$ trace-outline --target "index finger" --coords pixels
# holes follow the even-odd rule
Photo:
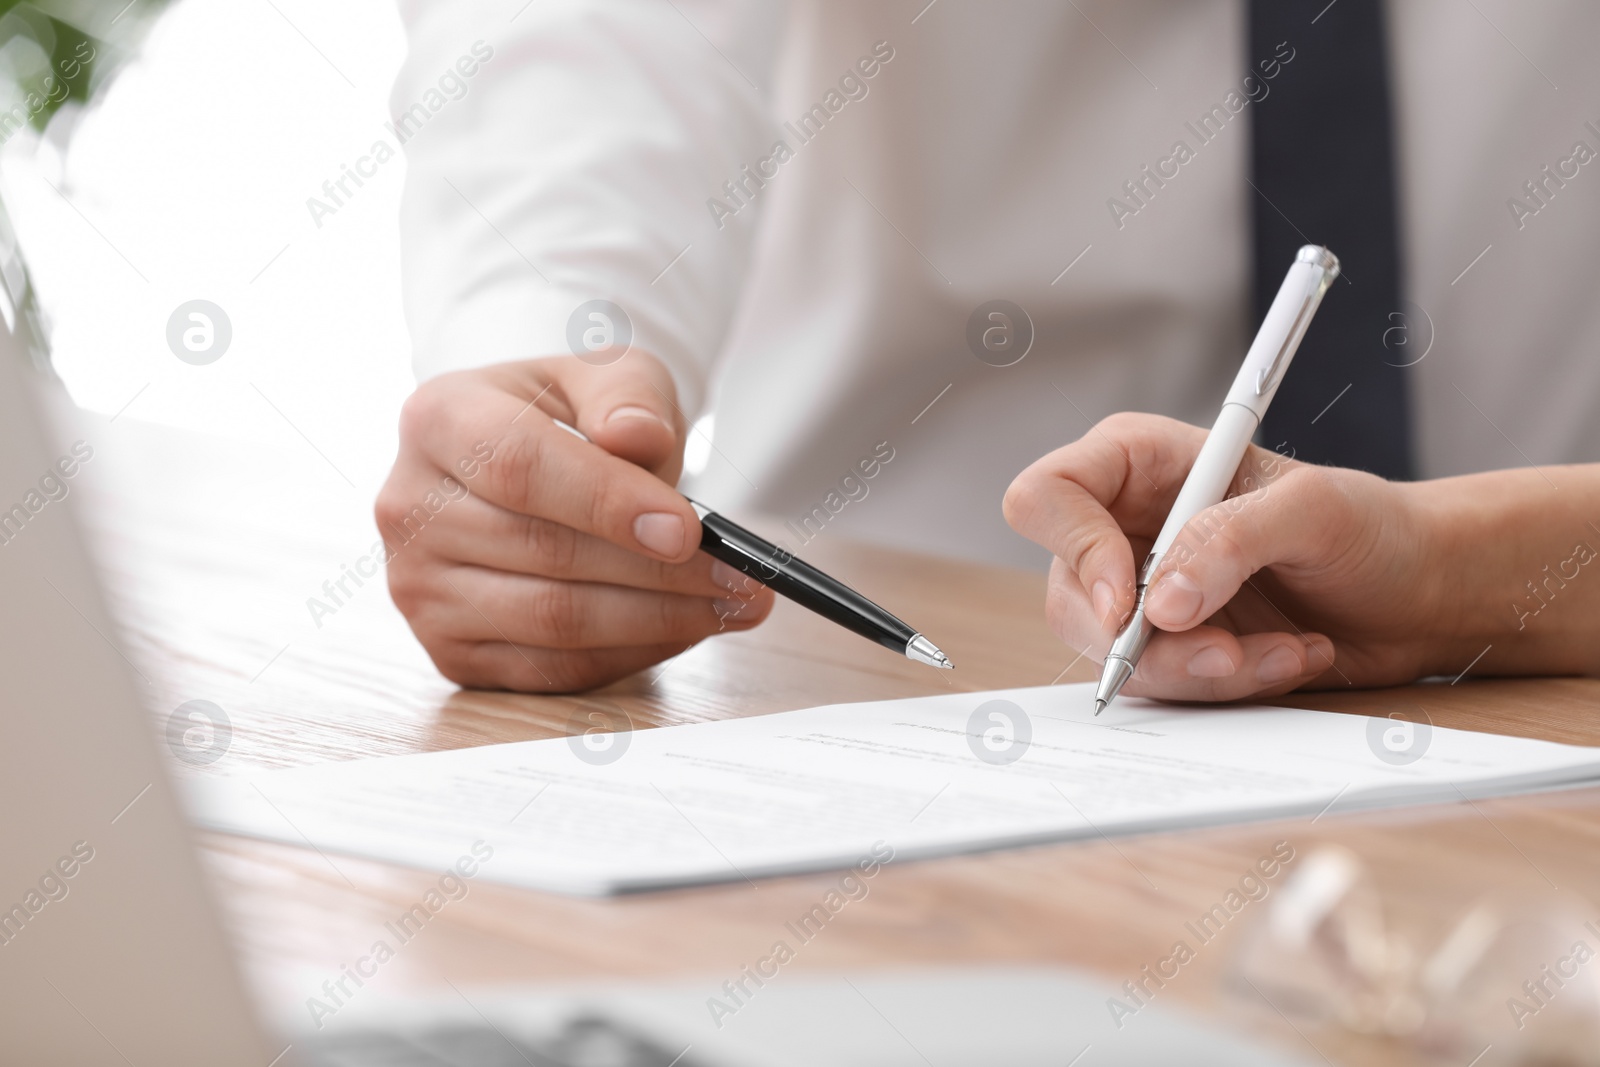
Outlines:
[[[1121,414],[1105,418],[1077,441],[1046,455],[1021,473],[1008,489],[1004,503],[1005,517],[1015,530],[1051,551],[1080,582],[1103,626],[1116,621],[1132,610],[1136,593],[1135,562],[1129,536],[1151,541],[1156,536],[1204,440],[1206,431],[1175,420],[1153,415]]]

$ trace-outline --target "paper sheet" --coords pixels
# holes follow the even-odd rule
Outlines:
[[[479,841],[480,879],[578,894],[605,894],[852,866],[874,857],[900,860],[1010,846],[1414,803],[1441,802],[1600,781],[1600,750],[1339,714],[1262,707],[1180,708],[1126,697],[1096,720],[1089,684],[851,704],[600,737],[554,739],[322,765],[199,782],[190,788],[193,818],[209,828],[438,870],[452,866]]]

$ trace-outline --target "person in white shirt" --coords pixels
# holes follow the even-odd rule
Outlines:
[[[420,386],[403,415],[401,453],[376,510],[389,545],[418,501],[481,443],[494,447],[462,500],[389,562],[391,593],[442,671],[460,683],[548,691],[596,686],[674,654],[718,630],[756,625],[771,595],[734,596],[735,575],[696,552],[699,525],[674,484],[730,515],[764,511],[784,520],[797,553],[814,537],[849,536],[993,562],[1038,566],[1053,556],[1050,619],[1068,644],[1097,651],[1131,604],[1133,552],[1193,444],[1189,428],[1133,409],[1208,425],[1249,337],[1249,117],[1294,70],[1295,47],[1247,56],[1240,2],[910,3],[552,0],[505,6],[405,0],[412,49],[392,95],[396,118],[409,114],[402,268]],[[1573,646],[1596,603],[1578,544],[1600,546],[1592,470],[1563,467],[1600,456],[1600,308],[1593,259],[1600,228],[1600,131],[1600,7],[1557,0],[1509,8],[1416,0],[1388,5],[1405,285],[1394,337],[1411,366],[1416,471],[1435,481],[1406,485],[1278,458],[1252,548],[1221,535],[1199,545],[1183,576],[1201,590],[1197,615],[1151,610],[1164,629],[1127,692],[1222,699],[1313,684],[1380,684],[1468,667],[1478,671],[1595,670],[1594,653]],[[968,343],[973,318],[997,298],[1024,311],[1025,353],[1012,363]],[[1121,480],[1106,441],[1169,464],[1137,507],[1106,489]],[[1495,514],[1464,515],[1421,502],[1464,495]],[[1492,484],[1446,476],[1538,464]],[[871,480],[844,481],[866,456],[892,456]],[[1463,529],[1518,532],[1517,538],[1461,543]],[[1458,605],[1414,584],[1432,581],[1464,598]]]

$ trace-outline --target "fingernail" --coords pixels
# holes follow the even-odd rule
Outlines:
[[[1262,659],[1258,667],[1258,680],[1265,685],[1275,684],[1294,677],[1302,673],[1304,669],[1300,657],[1289,647],[1280,645],[1268,652]]]
[[[1220,678],[1232,675],[1236,669],[1231,659],[1223,649],[1213,646],[1203,649],[1190,659],[1187,670],[1190,676],[1196,678]]]
[[[686,531],[684,521],[679,515],[671,513],[646,513],[637,517],[633,525],[633,531],[638,542],[647,549],[665,557],[674,557],[680,554],[684,545]]]
[[[661,425],[665,425],[664,421],[654,412],[641,406],[633,405],[625,405],[615,409],[607,417],[604,423],[609,424],[627,419],[646,419]]]
[[[1178,626],[1191,622],[1201,609],[1204,595],[1194,581],[1178,571],[1170,571],[1158,579],[1154,587],[1148,594],[1146,609],[1149,614],[1158,616],[1170,625]]]
[[[1116,620],[1112,617],[1115,610],[1116,600],[1114,590],[1110,583],[1102,579],[1094,582],[1091,594],[1092,603],[1098,621],[1102,627],[1108,629],[1115,624]]]
[[[735,568],[721,561],[715,561],[712,566],[710,574],[711,580],[721,588],[734,590],[742,588],[752,580]]]

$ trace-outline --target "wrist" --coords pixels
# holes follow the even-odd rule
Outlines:
[[[1600,468],[1568,467],[1537,470],[1497,471],[1402,486],[1421,522],[1424,570],[1430,587],[1426,618],[1434,621],[1433,640],[1428,643],[1426,670],[1432,674],[1457,674],[1469,665],[1476,674],[1587,674],[1600,669],[1596,651],[1600,638],[1600,534],[1582,516],[1600,504]]]

